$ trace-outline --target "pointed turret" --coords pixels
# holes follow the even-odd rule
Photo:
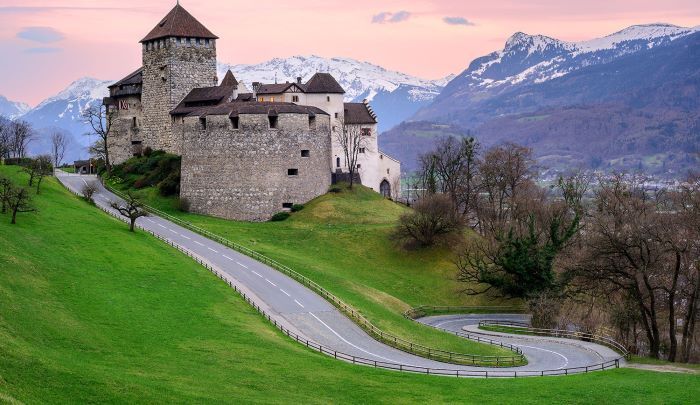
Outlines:
[[[238,82],[235,77],[231,70],[229,69],[226,74],[220,85],[220,86],[225,87],[236,87],[238,86]]]
[[[139,42],[143,43],[158,39],[172,37],[183,37],[209,39],[217,39],[219,38],[210,31],[178,3],[151,31]]]

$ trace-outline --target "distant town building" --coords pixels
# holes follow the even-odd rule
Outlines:
[[[261,221],[296,204],[303,203],[325,193],[333,180],[347,178],[348,166],[336,134],[345,127],[355,127],[364,137],[357,162],[361,184],[392,198],[399,193],[400,162],[381,152],[378,147],[377,117],[367,103],[345,103],[343,87],[329,73],[317,73],[304,83],[298,78],[292,82],[268,84],[251,82],[251,89],[238,82],[230,70],[219,85],[216,73],[216,36],[178,4],[142,40],[142,67],[110,86],[110,96],[103,101],[115,118],[109,146],[113,162],[118,163],[142,153],[144,149],[162,150],[182,156],[181,183],[181,198],[186,199],[191,211],[233,219]]]

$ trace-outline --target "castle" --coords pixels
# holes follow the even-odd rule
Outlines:
[[[232,219],[256,221],[267,220],[275,213],[306,202],[327,192],[333,181],[348,178],[348,166],[338,133],[361,133],[355,146],[358,152],[356,165],[361,183],[388,197],[395,197],[399,191],[400,163],[378,149],[377,118],[367,103],[344,103],[344,89],[329,73],[317,73],[304,83],[300,77],[290,82],[269,84],[251,83],[250,90],[229,71],[219,85],[217,77],[216,36],[178,4],[141,41],[143,66],[109,87],[110,95],[103,101],[113,119],[108,146],[113,163],[119,163],[149,148],[182,155],[180,197],[188,202],[190,211]]]

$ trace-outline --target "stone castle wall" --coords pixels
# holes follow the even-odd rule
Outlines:
[[[329,132],[330,121],[328,116],[318,115],[315,129],[309,129],[308,114],[280,114],[278,118],[278,129],[269,129],[268,116],[246,114],[239,117],[239,129],[234,129],[229,116],[207,116],[204,130],[198,117],[185,117],[182,156],[181,197],[187,201],[191,212],[206,214],[231,219],[258,221],[268,220],[274,213],[284,210],[284,204],[295,204],[304,203],[327,192],[331,182],[329,163],[331,151]],[[290,175],[288,169],[298,169],[298,175]],[[308,157],[302,157],[302,150],[308,151]]]
[[[108,148],[110,155],[110,160],[112,164],[117,164],[122,162],[133,156],[135,149],[131,142],[137,142],[142,141],[144,118],[140,98],[141,97],[135,96],[120,98],[123,107],[125,102],[128,109],[119,109],[120,102],[110,108],[110,114],[113,114],[113,119],[108,138]]]
[[[143,44],[143,77],[142,94],[143,116],[148,117],[143,126],[143,144],[155,150],[161,149],[174,154],[181,154],[181,137],[172,130],[172,120],[170,112],[193,88],[216,86],[218,81],[216,71],[216,54],[215,41],[184,38],[167,38]]]

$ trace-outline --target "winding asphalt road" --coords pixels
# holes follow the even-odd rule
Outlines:
[[[408,367],[427,367],[437,369],[498,372],[503,371],[530,371],[553,370],[582,366],[590,366],[617,357],[611,350],[603,346],[562,339],[514,336],[491,338],[520,346],[530,362],[526,366],[507,368],[492,368],[454,365],[423,358],[393,348],[375,340],[323,298],[293,279],[270,267],[198,234],[157,216],[149,216],[137,219],[137,225],[187,250],[224,274],[226,279],[236,284],[279,323],[301,336],[333,350],[355,356],[378,361],[399,364]],[[451,315],[419,319],[425,324],[455,331],[472,328],[472,333],[479,319],[494,319],[495,315]],[[57,176],[62,183],[78,193],[86,183],[98,181],[94,176],[70,174],[58,171]],[[120,198],[100,186],[94,197],[96,204],[110,210],[109,203]]]

